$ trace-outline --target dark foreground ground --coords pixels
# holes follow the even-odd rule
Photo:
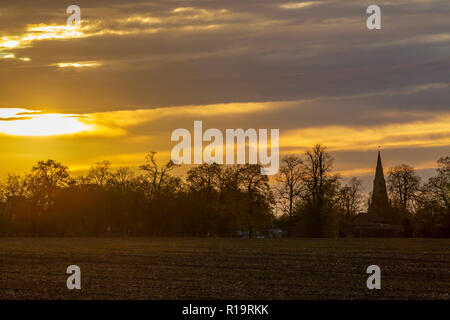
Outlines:
[[[428,239],[270,239],[260,240],[226,239],[141,238],[85,239],[0,238],[0,299],[234,299],[450,299],[450,240]],[[82,273],[82,289],[70,291],[66,288],[66,267],[72,264],[80,266]],[[366,285],[366,267],[372,264],[380,265],[382,271],[381,290],[367,290]]]

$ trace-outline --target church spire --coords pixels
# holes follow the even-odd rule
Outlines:
[[[383,179],[384,181],[384,176],[382,164],[381,159],[381,154],[379,150],[378,152],[378,156],[377,161],[376,172],[375,179]]]
[[[376,170],[373,188],[372,197],[369,209],[369,212],[380,214],[381,213],[389,208],[389,204],[387,195],[386,184],[384,176],[382,163],[381,158],[381,152],[378,150],[378,154]]]

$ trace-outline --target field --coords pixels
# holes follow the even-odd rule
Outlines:
[[[255,240],[233,239],[151,238],[67,238],[63,239],[37,238],[0,238],[0,299],[450,299],[450,240],[436,239],[273,239]],[[81,272],[82,289],[69,291],[66,286],[66,267],[72,264],[80,266]],[[373,264],[380,265],[382,290],[367,290],[366,285],[366,267]]]

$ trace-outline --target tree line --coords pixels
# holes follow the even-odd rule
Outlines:
[[[368,196],[364,191],[360,180],[353,178],[344,183],[342,178],[333,171],[333,159],[324,146],[317,145],[303,155],[291,155],[284,157],[278,175],[272,179],[262,173],[258,164],[235,165],[203,164],[192,168],[184,175],[176,175],[173,170],[179,167],[170,161],[161,165],[157,160],[157,152],[150,152],[137,172],[127,168],[113,169],[109,161],[97,162],[86,175],[72,176],[67,166],[53,160],[40,161],[28,172],[22,175],[10,174],[0,182],[0,234],[15,236],[99,236],[118,235],[141,236],[235,236],[237,230],[245,231],[250,238],[270,229],[281,228],[287,236],[330,237],[342,235],[342,227],[351,223],[360,212],[366,208]],[[393,219],[405,226],[405,236],[449,237],[450,233],[450,156],[438,160],[437,174],[423,184],[413,168],[407,165],[400,165],[389,169],[387,179]]]
[[[317,145],[302,157],[298,156],[288,156],[283,158],[277,185],[277,201],[282,213],[278,220],[291,235],[314,237],[327,236],[344,236],[345,226],[351,225],[360,212],[367,212],[372,193],[365,193],[360,179],[352,178],[343,183],[339,174],[333,172],[333,159],[323,146]],[[404,231],[402,235],[408,237],[450,237],[450,156],[438,158],[436,174],[426,181],[422,181],[413,167],[406,164],[402,164],[389,168],[387,172],[387,188],[390,206],[380,213],[385,223],[402,226]]]

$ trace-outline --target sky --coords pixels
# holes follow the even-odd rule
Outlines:
[[[20,173],[30,169],[36,161],[51,158],[66,164],[74,172],[84,172],[96,161],[109,160],[116,167],[141,165],[148,151],[157,151],[161,160],[168,160],[174,143],[170,139],[172,131],[178,128],[193,130],[193,120],[203,120],[203,128],[255,128],[280,129],[280,154],[301,154],[318,142],[325,145],[335,158],[335,169],[345,177],[358,176],[369,181],[373,178],[377,150],[381,145],[384,167],[388,167],[403,163],[413,165],[424,178],[432,174],[438,158],[450,154],[450,2],[446,0],[403,0],[389,1],[333,0],[311,1],[255,0],[168,0],[164,1],[130,0],[15,0],[0,5],[0,177],[9,172]],[[368,30],[366,8],[372,4],[381,6],[382,30]],[[81,7],[81,28],[68,27],[66,8],[73,4]]]

